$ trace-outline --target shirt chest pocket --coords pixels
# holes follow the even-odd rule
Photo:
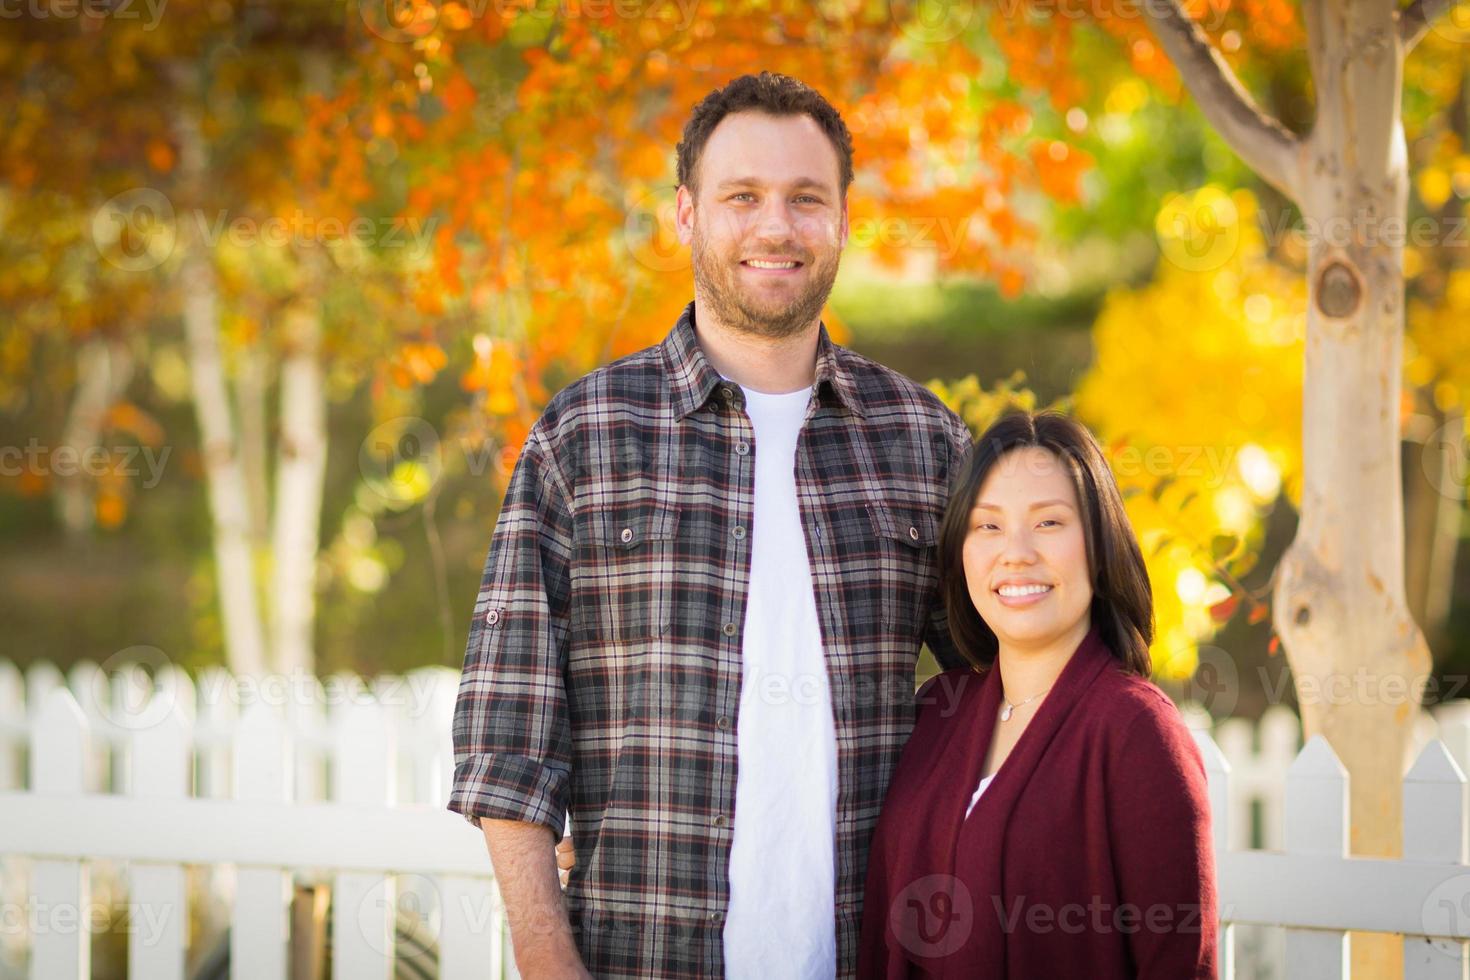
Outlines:
[[[678,506],[647,500],[616,504],[579,513],[582,529],[577,575],[580,600],[573,607],[580,613],[578,627],[589,641],[635,642],[655,638],[670,631],[673,617],[679,514]]]
[[[939,518],[931,509],[907,502],[875,499],[866,504],[878,562],[881,585],[878,607],[881,623],[888,630],[907,636],[918,636],[922,631],[924,618],[936,591],[938,575],[936,558]]]

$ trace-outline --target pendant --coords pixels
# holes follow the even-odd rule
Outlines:
[[[1006,704],[1003,708],[1000,718],[1001,722],[1008,721],[1011,717],[1013,710],[1012,705]]]

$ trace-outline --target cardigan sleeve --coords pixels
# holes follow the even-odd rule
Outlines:
[[[857,980],[902,980],[909,976],[908,961],[901,949],[895,947],[888,920],[896,894],[890,870],[889,840],[902,816],[910,815],[912,805],[911,801],[895,800],[898,781],[890,783],[883,809],[871,837],[867,860],[863,906],[860,924],[856,976]],[[941,697],[942,673],[926,680],[915,693],[916,723],[910,738],[926,739],[925,706],[933,704],[936,697]]]
[[[1216,977],[1218,936],[1217,901],[1207,785],[1202,758],[1176,707],[1158,692],[1155,700],[1130,723],[1112,760],[1106,804],[1119,896],[1118,927],[1127,929],[1130,949],[1139,980]]]
[[[891,958],[887,937],[887,910],[890,900],[884,843],[885,835],[875,832],[869,852],[864,895],[864,903],[859,932],[859,945],[856,976],[858,980],[883,980],[889,975]]]

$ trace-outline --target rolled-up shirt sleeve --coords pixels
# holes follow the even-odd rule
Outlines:
[[[559,838],[565,824],[571,766],[571,744],[564,677],[568,642],[568,597],[573,540],[569,495],[538,425],[531,432],[516,463],[492,536],[472,619],[453,718],[454,777],[448,807],[477,826],[482,817],[544,824]]]

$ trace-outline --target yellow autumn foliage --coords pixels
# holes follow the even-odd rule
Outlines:
[[[1306,296],[1303,277],[1270,261],[1256,219],[1256,202],[1248,192],[1209,187],[1167,203],[1158,224],[1163,254],[1153,280],[1143,288],[1111,291],[1094,326],[1095,361],[1075,391],[1070,408],[1098,436],[1122,491],[1153,585],[1157,631],[1151,652],[1157,675],[1186,678],[1196,666],[1199,643],[1207,642],[1240,600],[1237,578],[1248,570],[1259,550],[1264,514],[1284,490],[1294,503],[1300,495],[1300,413]],[[1011,406],[1034,408],[1035,396],[1009,381],[988,393],[972,378],[932,386],[978,432]]]

